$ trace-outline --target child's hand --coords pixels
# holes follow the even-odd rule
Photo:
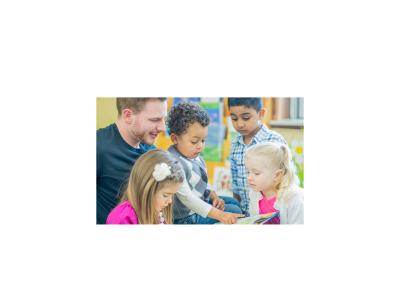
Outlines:
[[[212,201],[212,205],[216,208],[222,210],[224,210],[224,200],[218,197],[215,197]]]
[[[241,214],[231,213],[223,213],[223,215],[220,221],[225,224],[235,224],[237,222],[237,218],[243,217],[245,216]]]

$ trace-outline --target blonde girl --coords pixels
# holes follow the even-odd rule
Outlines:
[[[149,151],[142,155],[136,162],[132,170],[128,180],[126,189],[119,204],[111,211],[107,218],[106,224],[172,224],[173,222],[171,203],[174,195],[178,190],[184,178],[183,172],[179,163],[173,155],[163,150],[157,149]]]
[[[249,194],[250,199],[249,208],[250,215],[261,214],[279,211],[279,220],[280,224],[304,224],[303,190],[298,185],[298,180],[293,165],[290,151],[286,145],[272,142],[264,142],[266,143],[257,144],[248,148],[245,155],[245,163],[248,176],[247,176],[249,187],[253,190]]]

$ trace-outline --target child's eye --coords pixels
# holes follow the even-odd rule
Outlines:
[[[243,118],[244,121],[247,121],[251,118]]]

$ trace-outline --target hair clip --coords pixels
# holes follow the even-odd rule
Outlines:
[[[165,178],[171,175],[171,167],[167,165],[167,164],[163,162],[155,165],[154,170],[152,174],[156,181],[161,181],[165,180]]]

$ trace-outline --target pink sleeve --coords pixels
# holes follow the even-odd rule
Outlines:
[[[130,204],[129,202],[125,201],[113,209],[110,213],[107,218],[106,224],[137,224],[139,223],[135,212],[133,208]]]

